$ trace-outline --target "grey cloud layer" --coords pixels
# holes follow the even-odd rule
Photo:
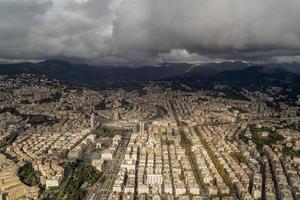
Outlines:
[[[294,59],[299,60],[300,48],[300,11],[300,0],[192,0],[43,0],[0,0],[0,58],[7,59],[23,59],[64,58],[84,60],[93,60],[99,62],[143,62],[167,60],[179,62],[184,61],[205,61],[223,59],[268,60],[285,60]]]

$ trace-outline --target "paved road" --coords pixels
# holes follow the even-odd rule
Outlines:
[[[86,194],[85,200],[106,200],[110,194],[111,191],[116,178],[116,176],[120,168],[122,162],[124,158],[125,151],[128,143],[128,138],[123,138],[120,143],[117,150],[116,149],[116,154],[113,159],[113,160],[108,162],[105,167],[103,171],[103,174],[100,179],[95,185],[94,188],[91,189],[87,195]],[[101,181],[104,179],[104,182]]]

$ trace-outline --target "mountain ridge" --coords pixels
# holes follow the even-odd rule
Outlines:
[[[85,64],[72,63],[60,60],[46,60],[38,63],[33,63],[27,62],[15,64],[0,64],[0,75],[14,75],[24,73],[29,73],[39,75],[45,75],[49,78],[67,81],[74,83],[100,85],[104,87],[118,87],[123,85],[132,84],[150,81],[169,80],[184,80],[179,77],[183,77],[187,82],[197,79],[206,82],[216,82],[243,85],[243,83],[251,84],[255,82],[265,84],[272,82],[277,83],[271,79],[281,80],[279,81],[281,82],[287,81],[284,79],[291,79],[296,80],[299,75],[296,70],[300,67],[295,64],[290,64],[286,69],[284,64],[251,65],[243,62],[234,62],[214,63],[199,65],[184,63],[162,63],[158,66],[153,66],[147,65],[139,67],[124,66],[120,67],[116,66],[112,67],[107,66],[96,66]]]

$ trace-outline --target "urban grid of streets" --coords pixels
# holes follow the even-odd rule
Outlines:
[[[5,77],[1,80],[0,109],[0,140],[1,144],[0,167],[0,184],[1,197],[12,199],[26,198],[31,199],[49,199],[53,198],[80,199],[82,194],[86,200],[119,199],[178,199],[182,200],[213,199],[218,200],[240,199],[297,200],[300,196],[300,146],[299,107],[291,105],[281,97],[280,102],[273,102],[276,106],[269,105],[270,99],[275,99],[280,89],[271,87],[265,91],[254,91],[243,89],[240,93],[245,99],[229,99],[215,91],[185,92],[150,83],[143,86],[142,92],[137,90],[129,91],[122,90],[106,91],[99,91],[67,85],[58,81],[51,81],[43,77],[23,74],[14,78]],[[26,169],[23,176],[27,179],[28,172],[37,174],[38,185],[33,178],[30,184],[24,184],[24,177],[17,177],[19,169]],[[74,177],[68,175],[80,173]]]

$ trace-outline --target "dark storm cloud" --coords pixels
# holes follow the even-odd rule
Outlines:
[[[0,57],[5,57],[9,58],[22,57],[22,52],[27,51],[23,48],[27,48],[23,45],[28,45],[27,37],[30,33],[31,27],[38,23],[39,23],[40,18],[51,6],[51,1],[19,0],[0,0]],[[32,49],[27,49],[30,51]]]
[[[204,62],[241,59],[245,60],[284,61],[299,61],[300,47],[300,28],[299,24],[300,18],[300,1],[295,0],[204,0],[56,0],[0,0],[0,58],[7,59],[25,59],[64,58],[86,60],[97,62],[158,62],[162,61],[181,62],[194,62],[200,61]]]

